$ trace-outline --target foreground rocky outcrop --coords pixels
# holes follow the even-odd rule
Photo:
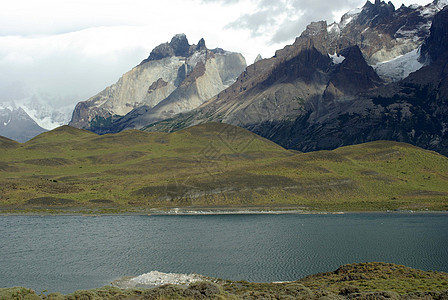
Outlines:
[[[192,110],[230,85],[243,70],[246,66],[245,60],[241,54],[218,49],[208,50],[202,38],[197,45],[190,45],[184,34],[178,34],[168,43],[161,44],[152,51],[148,58],[144,60],[137,66],[122,76],[119,81],[86,101],[78,103],[73,113],[72,120],[68,123],[72,126],[100,133],[118,132],[125,129],[139,128],[144,125],[170,117],[178,113]]]
[[[121,289],[114,287],[107,287],[86,291],[79,291],[65,296],[58,293],[46,295],[38,295],[32,290],[19,287],[0,290],[0,299],[27,299],[31,300],[48,299],[168,299],[301,299],[306,300],[327,299],[423,299],[427,300],[436,299],[448,299],[448,273],[431,271],[427,272],[389,263],[359,263],[357,264],[345,265],[332,272],[317,274],[292,282],[276,283],[252,283],[244,281],[234,281],[210,278],[206,281],[196,281],[186,285],[178,285],[168,284],[149,289]]]

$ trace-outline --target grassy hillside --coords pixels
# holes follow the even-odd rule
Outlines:
[[[246,130],[226,124],[207,123],[172,133],[151,133],[133,130],[114,134],[99,136],[93,133],[66,126],[42,134],[24,144],[20,144],[6,139],[0,139],[0,206],[4,211],[13,210],[93,208],[124,210],[132,208],[199,207],[300,207],[319,210],[354,210],[419,209],[448,210],[448,158],[407,144],[383,141],[345,147],[330,151],[303,153],[287,150]]]
[[[192,283],[188,286],[174,285],[167,285],[150,289],[131,289],[123,290],[113,287],[106,287],[85,291],[78,291],[67,296],[60,294],[38,295],[32,290],[20,287],[0,289],[0,299],[51,299],[55,300],[84,299],[236,299],[301,299],[305,300],[322,299],[404,299],[448,299],[448,274],[442,272],[424,271],[413,269],[400,265],[381,263],[360,263],[342,266],[335,271],[313,275],[293,282],[277,283],[252,283],[244,281],[230,281],[212,278],[208,281]]]

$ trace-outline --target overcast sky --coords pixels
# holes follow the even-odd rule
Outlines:
[[[69,103],[85,100],[118,80],[121,75],[146,58],[154,47],[169,40],[175,33],[185,33],[191,45],[203,37],[209,48],[219,47],[232,51],[241,52],[250,65],[259,52],[264,58],[272,56],[275,50],[292,43],[310,21],[326,20],[330,23],[338,20],[347,11],[364,5],[365,0],[193,0],[165,0],[161,1],[143,0],[16,0],[3,2],[0,12],[0,103],[20,98],[30,92],[38,92],[60,102]],[[399,1],[394,0],[394,4],[397,8],[403,3],[407,5],[415,3],[424,5],[430,2],[421,0]]]

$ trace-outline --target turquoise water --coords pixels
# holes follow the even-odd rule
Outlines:
[[[368,214],[320,215],[216,215],[194,216],[105,216],[95,217],[73,216],[0,216],[0,287],[25,286],[40,292],[45,289],[51,292],[58,291],[64,293],[103,286],[123,276],[136,276],[155,270],[163,272],[194,273],[235,280],[242,279],[259,282],[295,280],[307,275],[336,269],[339,265],[356,262],[375,261],[392,262],[426,270],[436,270],[448,272],[448,214]]]

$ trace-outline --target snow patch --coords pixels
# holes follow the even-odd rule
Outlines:
[[[341,22],[340,26],[342,27],[340,28],[343,28],[353,20],[353,17],[348,17],[348,18]]]
[[[83,98],[73,96],[73,98],[63,97],[52,95],[44,94],[37,92],[31,92],[22,98],[5,101],[0,103],[0,109],[8,109],[11,111],[22,109],[26,115],[27,115],[32,119],[41,127],[48,130],[51,130],[57,127],[68,124],[71,118],[75,106],[77,102],[76,98]]]
[[[378,75],[384,80],[391,82],[395,82],[401,80],[405,78],[410,74],[418,70],[424,66],[423,64],[418,61],[420,54],[419,48],[397,57],[389,61],[378,63],[372,66]]]
[[[440,11],[447,5],[448,5],[448,0],[439,0],[437,1],[431,2],[431,3],[423,7],[421,13],[420,11],[420,15],[426,18],[430,18]]]
[[[333,23],[327,26],[327,32],[329,33],[333,32],[337,33],[340,32],[339,25],[337,23]]]
[[[135,277],[125,278],[112,282],[112,285],[121,288],[149,287],[154,287],[163,285],[168,284],[185,285],[189,285],[195,282],[207,280],[208,278],[204,276],[196,274],[187,274],[169,273],[165,273],[157,271],[151,271],[151,272]]]
[[[204,49],[203,51],[193,53],[187,60],[187,64],[193,68],[201,61],[204,65],[206,63],[207,53]]]
[[[421,40],[423,38],[419,37],[418,33],[423,31],[429,33],[432,21],[418,26],[413,30],[404,30],[403,28],[405,25],[400,28],[395,34],[395,36],[397,40],[404,39],[412,40],[413,42],[417,42]]]
[[[441,10],[446,6],[448,5],[448,0],[438,0],[436,6],[438,8]]]
[[[72,106],[58,109],[53,111],[48,107],[43,107],[39,110],[29,106],[25,104],[20,106],[39,126],[47,130],[51,130],[60,126],[65,125],[70,121],[71,113],[73,110]]]
[[[331,55],[333,54],[328,54],[329,56],[332,60],[334,64],[341,64],[345,59],[345,57],[341,55],[335,54]]]
[[[14,104],[15,103],[0,103],[0,110],[8,110],[12,111],[17,108]]]
[[[351,10],[342,16],[339,26],[342,29],[348,24],[357,18],[360,13],[362,12],[362,8],[357,8]]]

